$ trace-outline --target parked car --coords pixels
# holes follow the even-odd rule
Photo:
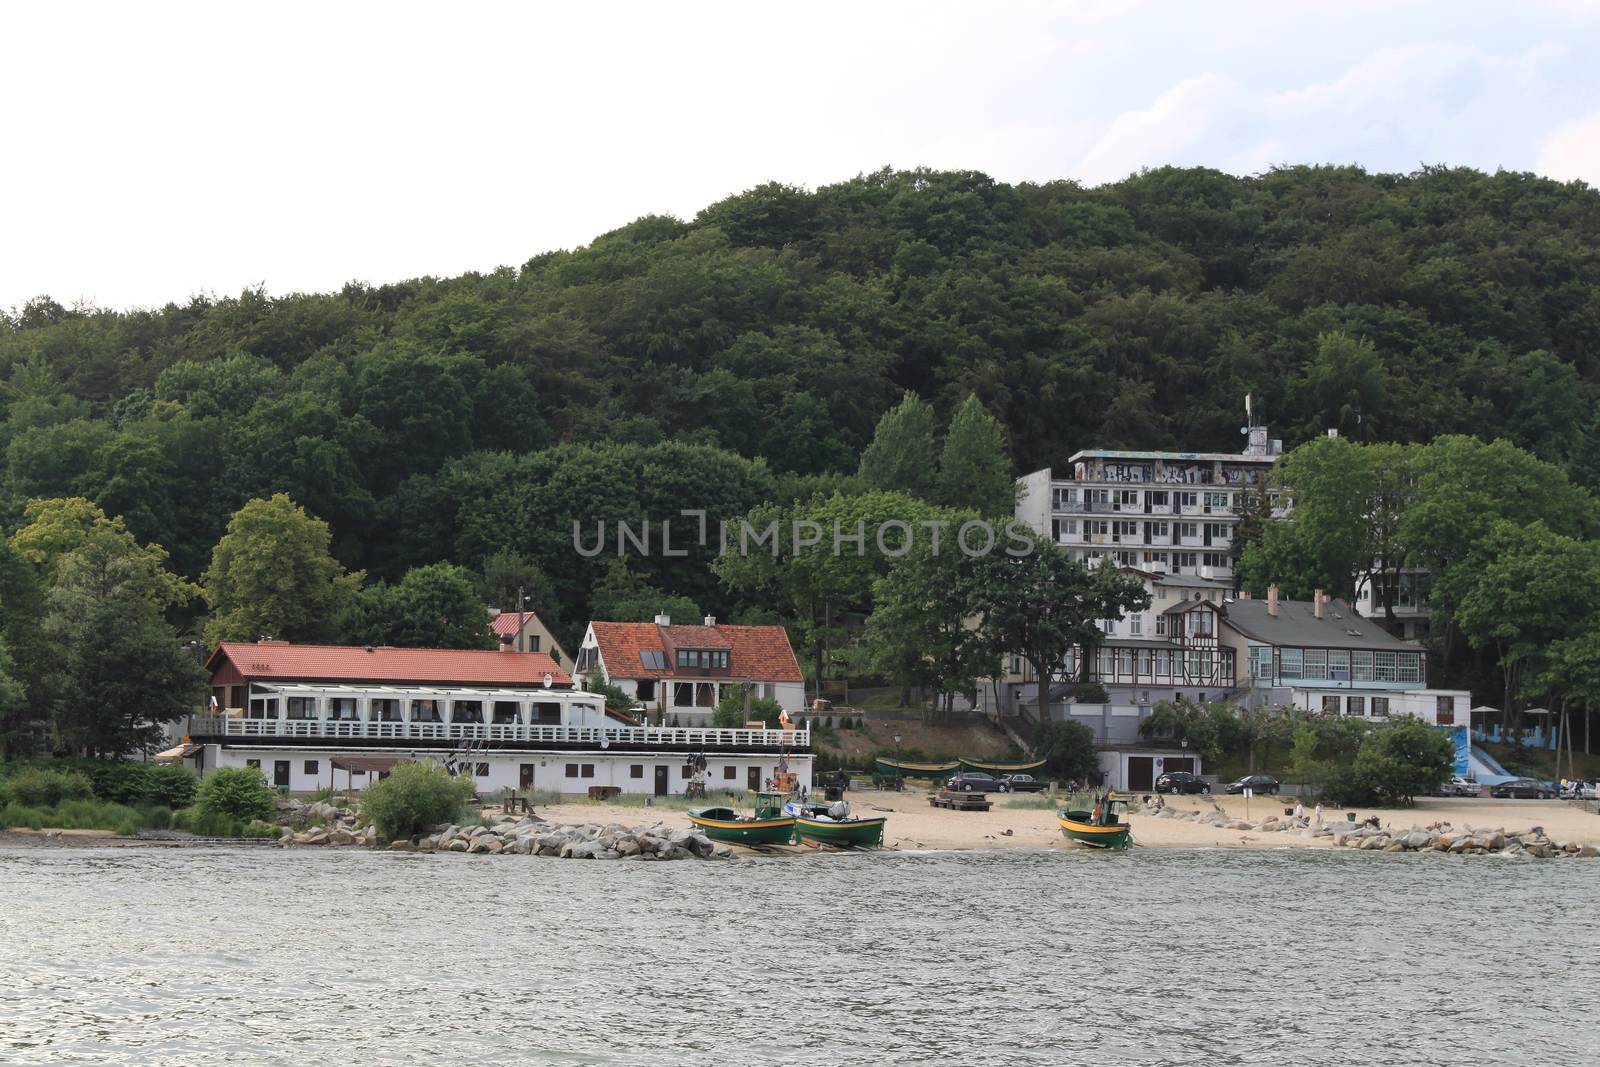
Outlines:
[[[1242,777],[1227,785],[1225,790],[1229,794],[1241,794],[1246,788],[1250,789],[1256,794],[1272,795],[1278,793],[1280,789],[1280,782],[1270,775],[1256,774]]]
[[[1459,776],[1454,776],[1439,786],[1432,795],[1443,797],[1476,797],[1481,796],[1481,788],[1480,784],[1470,779]]]
[[[1574,782],[1569,783],[1568,787],[1561,795],[1567,799],[1588,800],[1597,799],[1597,788],[1594,782]]]
[[[1490,787],[1490,796],[1496,799],[1552,799],[1558,796],[1558,791],[1542,781],[1530,778],[1514,778]]]
[[[946,781],[946,788],[951,791],[972,792],[1004,791],[1000,780],[989,774],[981,772],[970,772],[962,771]]]
[[[1033,777],[1027,774],[1010,774],[1002,776],[997,787],[1000,791],[1029,792],[1040,792],[1048,788],[1048,782]]]
[[[1159,793],[1176,794],[1211,794],[1211,785],[1192,773],[1184,771],[1162,773],[1155,781],[1155,790]]]

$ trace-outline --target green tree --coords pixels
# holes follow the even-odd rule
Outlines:
[[[633,571],[625,557],[619,557],[608,561],[604,577],[594,588],[591,604],[591,613],[595,619],[619,622],[651,622],[657,615],[664,614],[679,624],[698,624],[702,617],[699,608],[691,598],[668,594],[655,588]]]
[[[328,641],[338,634],[363,575],[346,573],[329,552],[331,534],[327,524],[309,515],[283,493],[268,500],[253,500],[235,513],[214,552],[202,588],[212,614],[205,627],[206,639],[213,644],[230,640],[253,641],[265,636],[292,641]]]
[[[229,819],[247,822],[254,820],[270,821],[276,813],[276,798],[259,769],[251,767],[234,768],[224,767],[213,770],[202,779],[197,795],[196,808],[201,815],[216,819]]]
[[[99,507],[84,498],[61,498],[30,501],[23,512],[26,523],[11,539],[11,549],[37,567],[44,584],[52,587],[61,583],[63,570],[70,565],[79,569],[92,565],[115,570],[118,583],[159,610],[181,606],[192,600],[198,591],[196,587],[166,569],[167,553],[160,545],[139,545],[120,517],[107,517]]]
[[[396,841],[424,833],[437,824],[458,821],[474,790],[473,780],[467,777],[453,778],[437,763],[401,763],[386,776],[363,791],[361,813],[375,825],[379,841]]]
[[[1372,343],[1340,332],[1318,335],[1316,352],[1298,384],[1305,396],[1304,404],[1313,414],[1314,420],[1307,428],[1308,435],[1315,435],[1325,429],[1335,429],[1344,439],[1373,440],[1383,423],[1387,401],[1387,387],[1383,362]]]
[[[861,456],[859,476],[869,485],[877,489],[904,493],[923,499],[932,498],[935,487],[934,447],[935,419],[932,407],[909,390],[898,406],[888,412],[879,420],[871,442]]]
[[[952,417],[940,457],[936,488],[938,501],[948,507],[973,510],[981,515],[1011,517],[1015,505],[1016,484],[1012,476],[1004,430],[999,421],[989,414],[975,395],[970,393]]]
[[[1075,721],[1040,722],[1033,739],[1033,754],[1035,758],[1044,759],[1046,768],[1053,777],[1060,781],[1087,781],[1098,765],[1098,757],[1094,745],[1094,731],[1086,725]]]
[[[1000,653],[971,620],[980,607],[982,568],[952,545],[937,553],[927,544],[917,547],[874,583],[874,605],[866,630],[876,663],[903,684],[927,687],[937,695],[940,714],[947,722],[953,714],[955,697],[975,700],[978,678],[997,676],[1001,663]],[[959,514],[952,519],[958,523],[971,517]]]
[[[400,581],[392,586],[379,584],[360,591],[358,614],[362,617],[358,637],[361,643],[414,647],[457,649],[490,649],[495,643],[488,629],[488,610],[478,594],[475,576],[465,568],[444,562],[410,569]]]
[[[1151,601],[1140,580],[1107,565],[1091,571],[1049,539],[1030,534],[1027,553],[1014,556],[1001,551],[984,557],[976,600],[981,627],[998,655],[1018,654],[1031,665],[1036,677],[1041,718],[1048,710],[1050,682],[1075,649],[1085,663],[1105,636],[1098,624],[1102,619],[1118,619],[1128,612],[1146,609]]]

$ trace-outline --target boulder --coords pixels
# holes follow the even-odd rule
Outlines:
[[[1595,858],[1600,857],[1600,849],[1593,845],[1584,844],[1580,846],[1576,854],[1580,857],[1585,858]]]
[[[388,849],[394,851],[414,851],[416,846],[408,839],[396,839],[389,844]]]
[[[342,846],[355,844],[357,840],[356,835],[348,829],[343,827],[335,828],[328,836],[329,843],[333,845]]]
[[[631,837],[624,837],[617,843],[617,851],[624,856],[637,856],[641,854],[642,850],[638,841]]]
[[[696,857],[704,858],[710,856],[714,850],[714,843],[708,838],[699,834],[693,834],[687,839],[686,846]]]
[[[470,846],[467,840],[463,837],[453,837],[445,847],[447,851],[458,852],[467,852]]]

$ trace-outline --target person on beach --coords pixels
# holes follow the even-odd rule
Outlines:
[[[1297,800],[1294,810],[1294,817],[1299,820],[1304,820],[1305,816],[1305,810],[1302,802]]]
[[[1316,805],[1314,811],[1314,816],[1315,824],[1320,827],[1323,822],[1323,807],[1320,801]]]

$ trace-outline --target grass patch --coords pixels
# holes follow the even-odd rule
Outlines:
[[[1094,802],[1091,794],[1083,792],[1073,793],[1048,791],[1041,793],[1011,795],[1003,803],[1003,807],[1016,809],[1041,810],[1092,808]]]
[[[169,829],[174,821],[174,813],[162,805],[146,804],[135,806],[90,799],[71,799],[54,806],[32,806],[13,801],[0,810],[0,829],[24,829],[102,830],[131,836],[143,829]]]
[[[640,793],[626,793],[603,800],[589,800],[585,797],[582,802],[597,806],[631,808],[651,807],[672,810],[686,810],[699,807],[720,805],[749,806],[754,798],[746,792],[720,791],[712,790],[708,797],[691,799],[676,795],[662,797]]]

